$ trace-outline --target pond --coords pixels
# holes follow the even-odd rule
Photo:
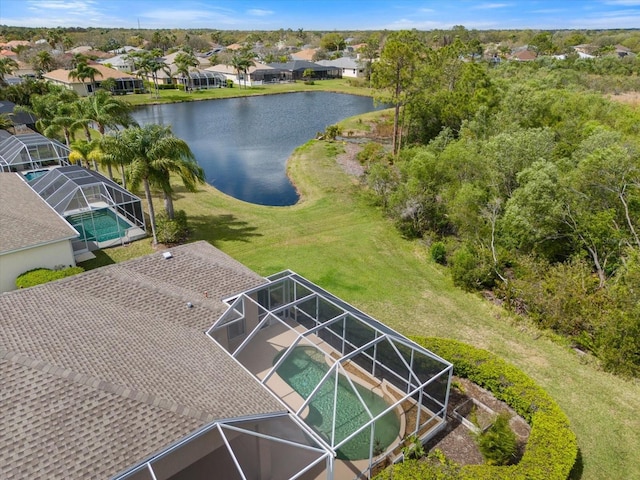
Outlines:
[[[377,108],[371,98],[326,92],[303,92],[295,93],[145,106],[136,110],[133,116],[139,124],[157,123],[172,126],[174,134],[188,143],[198,162],[204,169],[207,182],[221,191],[240,200],[261,205],[284,206],[296,204],[299,196],[286,175],[286,163],[295,148],[305,143],[328,126],[348,117],[372,111]]]

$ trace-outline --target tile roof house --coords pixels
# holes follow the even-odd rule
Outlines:
[[[37,268],[48,268],[53,269],[57,266],[76,266],[71,242],[78,237],[78,232],[34,192],[18,173],[0,173],[0,293],[14,290],[16,278],[26,271]]]
[[[3,480],[32,479],[109,478],[128,480],[177,480],[270,478],[311,480],[355,478],[372,460],[341,470],[330,446],[306,423],[320,414],[311,403],[292,414],[289,403],[299,397],[275,375],[258,378],[260,352],[266,352],[267,367],[274,371],[296,345],[343,347],[343,356],[324,377],[337,379],[345,364],[373,366],[381,382],[378,387],[402,398],[362,426],[370,449],[374,422],[396,409],[407,409],[407,434],[418,426],[434,433],[444,424],[452,366],[289,271],[265,279],[205,242],[196,242],[31,288],[0,295],[0,419],[0,462]],[[295,339],[289,349],[274,358],[284,335]],[[274,384],[288,388],[284,400],[270,385]],[[275,330],[282,333],[265,343],[257,340]],[[404,395],[392,390],[395,384],[408,387]],[[302,328],[316,315],[315,328]],[[341,331],[344,337],[339,342],[331,339]],[[394,362],[385,366],[382,356]]]
[[[113,92],[119,94],[132,93],[143,90],[144,86],[142,80],[124,72],[99,64],[91,64],[90,66],[98,71],[93,85],[89,79],[84,79],[84,84],[78,79],[69,77],[70,70],[63,69],[59,69],[43,74],[43,79],[49,82],[60,85],[68,89],[73,90],[80,96],[86,96],[92,93],[95,89],[100,88],[101,82],[109,77],[116,81],[116,86]]]

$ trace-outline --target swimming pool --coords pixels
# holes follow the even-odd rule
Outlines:
[[[295,347],[277,370],[278,375],[301,396],[306,400],[329,369],[329,365],[324,361],[324,355],[313,347]],[[346,378],[341,374],[338,379],[337,404],[335,421],[336,429],[334,445],[337,444],[371,419]],[[309,403],[309,413],[305,421],[330,444],[333,421],[334,389],[335,378],[325,381]],[[400,420],[396,412],[392,411],[375,422],[375,450],[384,450],[399,436]],[[365,429],[344,445],[337,452],[339,458],[353,460],[368,459],[370,451],[370,429]],[[360,384],[354,382],[356,389],[374,416],[388,408],[389,404],[381,397]],[[273,363],[279,359],[278,355]]]
[[[37,171],[31,171],[23,174],[26,179],[28,183],[29,182],[42,176],[49,172],[49,170],[39,170]]]
[[[71,215],[64,218],[75,228],[80,232],[80,239],[84,240],[102,242],[123,237],[131,225],[118,216],[109,209],[102,209],[89,212]]]

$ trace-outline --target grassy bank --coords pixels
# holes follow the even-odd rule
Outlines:
[[[293,207],[265,207],[244,203],[229,197],[208,186],[193,194],[178,188],[176,207],[187,211],[194,230],[194,239],[205,239],[264,276],[289,267],[405,334],[454,338],[491,351],[516,365],[533,378],[553,396],[568,415],[577,434],[581,456],[576,479],[640,478],[640,386],[600,371],[584,357],[552,340],[535,328],[514,321],[501,309],[453,287],[446,270],[430,261],[424,244],[404,240],[378,210],[367,205],[352,180],[342,172],[333,159],[342,144],[311,141],[298,149],[288,164],[289,172],[301,194],[303,200]],[[124,248],[110,249],[102,254],[101,262],[117,261],[152,251],[148,240]]]
[[[268,84],[260,86],[245,86],[236,84],[231,88],[220,88],[187,92],[175,89],[159,90],[159,98],[156,98],[155,92],[149,93],[128,95],[120,97],[133,105],[142,105],[183,102],[214,99],[233,98],[238,97],[288,93],[308,91],[328,91],[348,94],[372,96],[373,90],[352,85],[350,79],[316,80],[313,85],[308,85],[303,82]]]

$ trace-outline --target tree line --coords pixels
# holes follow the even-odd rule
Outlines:
[[[372,80],[379,99],[394,105],[393,146],[389,154],[371,146],[360,155],[367,168],[366,183],[374,201],[383,208],[406,237],[423,239],[430,247],[433,259],[448,266],[456,285],[471,291],[480,291],[545,328],[560,333],[574,345],[597,355],[605,369],[627,375],[640,376],[640,113],[584,88],[569,65],[561,69],[512,63],[498,66],[470,61],[462,54],[467,48],[460,40],[438,50],[426,46],[415,32],[399,32],[388,37],[379,60],[373,66]]]

